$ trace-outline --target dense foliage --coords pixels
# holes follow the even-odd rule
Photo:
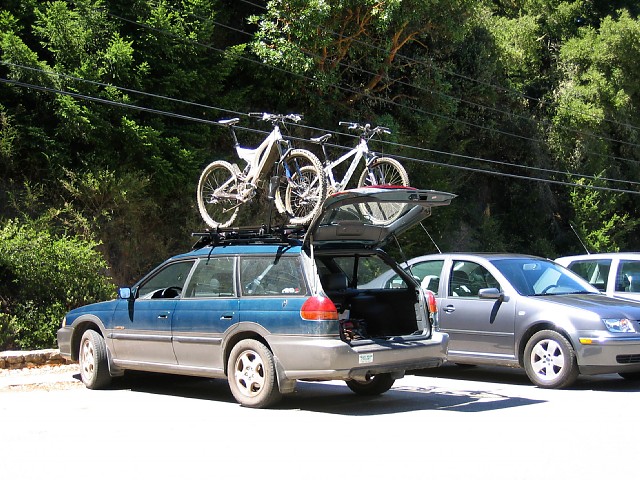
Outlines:
[[[64,237],[56,238],[34,225],[9,221],[0,230],[0,274],[3,280],[0,284],[0,345],[27,349],[54,345],[56,332],[64,315],[68,310],[94,301],[105,300],[113,296],[114,290],[106,275],[107,266],[105,260],[94,248],[94,244],[76,239]]]
[[[0,226],[8,232],[29,224],[31,242],[76,242],[67,255],[78,256],[75,266],[92,265],[84,249],[97,251],[110,270],[92,268],[96,278],[81,277],[90,284],[131,283],[158,261],[191,245],[191,232],[204,228],[195,208],[195,187],[201,168],[214,158],[234,158],[227,131],[214,124],[217,119],[241,116],[242,142],[251,146],[269,126],[244,116],[253,111],[304,113],[304,126],[290,130],[299,142],[323,130],[334,132],[335,153],[355,140],[337,125],[340,120],[387,125],[394,134],[371,146],[402,160],[414,186],[450,191],[459,195],[450,208],[439,209],[425,225],[441,250],[508,250],[554,257],[581,249],[574,228],[592,251],[638,250],[638,174],[640,155],[640,27],[638,2],[627,0],[246,0],[5,0],[0,8]],[[0,350],[11,320],[33,331],[56,322],[36,304],[52,311],[77,303],[64,288],[45,300],[20,277],[1,277]],[[406,235],[402,250],[409,256],[431,252],[436,248],[418,227]],[[29,268],[64,271],[65,259],[42,256]],[[14,327],[13,344],[51,344],[52,334],[37,334],[27,342]],[[254,223],[266,223],[267,203],[253,202]],[[104,294],[76,284],[87,292],[81,301],[103,298]],[[31,256],[15,257],[11,269],[24,269]],[[71,285],[69,277],[49,280]],[[3,257],[9,247],[0,243]],[[5,235],[0,242],[15,242]]]

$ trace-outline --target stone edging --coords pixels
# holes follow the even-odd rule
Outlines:
[[[47,365],[61,365],[73,363],[64,359],[60,354],[59,349],[46,349],[48,350],[24,351],[8,351],[0,352],[0,369],[16,369],[37,367]]]

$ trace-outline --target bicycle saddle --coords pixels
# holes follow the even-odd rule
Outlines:
[[[232,118],[230,119],[226,119],[220,120],[216,123],[218,123],[221,125],[228,126],[232,126],[239,122],[240,119],[238,118]]]
[[[319,137],[314,137],[310,138],[310,141],[314,143],[321,144],[327,141],[332,135],[330,132]]]

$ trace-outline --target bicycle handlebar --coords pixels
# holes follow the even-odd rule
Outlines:
[[[299,114],[288,114],[284,115],[280,114],[274,114],[263,112],[252,112],[247,115],[253,118],[259,118],[264,121],[269,121],[273,123],[280,122],[287,120],[297,123],[301,121],[303,117]]]
[[[366,135],[370,135],[370,137],[378,133],[391,134],[391,130],[386,127],[381,126],[377,126],[373,128],[371,128],[370,124],[361,125],[361,124],[353,122],[346,122],[340,121],[338,125],[344,126],[346,125],[348,129],[360,130]]]

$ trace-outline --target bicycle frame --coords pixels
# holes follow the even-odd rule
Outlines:
[[[282,137],[281,131],[278,125],[274,123],[274,128],[258,147],[254,149],[247,148],[240,146],[232,124],[229,125],[233,139],[236,152],[238,157],[248,163],[242,171],[243,181],[255,185],[274,164],[284,158],[291,149],[290,143]],[[290,178],[290,172],[287,171],[287,177]],[[277,158],[273,154],[277,152]]]
[[[329,186],[333,191],[337,191],[345,189],[352,177],[361,159],[365,158],[365,163],[364,167],[366,170],[377,157],[375,153],[369,151],[368,142],[373,136],[380,132],[389,134],[390,132],[387,128],[378,126],[372,129],[369,124],[364,125],[348,122],[339,122],[340,125],[347,125],[349,129],[356,129],[361,130],[357,146],[332,162],[326,152],[325,141],[331,136],[330,134],[317,138],[311,140],[321,145],[325,160],[325,165],[323,169],[329,182]],[[351,157],[353,157],[352,161],[345,174],[342,181],[336,181],[334,174],[333,169]]]
[[[366,138],[360,137],[358,144],[355,148],[349,151],[334,161],[327,164],[324,168],[324,170],[330,183],[330,187],[336,191],[343,190],[349,182],[359,163],[361,158],[367,158],[369,151]],[[350,165],[341,182],[335,180],[333,169],[351,157],[354,157]],[[325,158],[328,158],[323,146],[323,151],[325,155]]]

